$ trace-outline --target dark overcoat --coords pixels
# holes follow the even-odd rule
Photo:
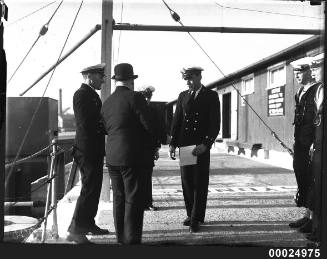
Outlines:
[[[144,165],[147,160],[144,154],[144,150],[148,150],[144,144],[149,142],[145,140],[154,139],[154,131],[151,122],[149,112],[145,98],[143,97],[141,93],[133,91],[124,86],[117,86],[116,90],[107,98],[103,104],[102,111],[102,115],[105,122],[105,126],[108,136],[107,135],[106,152],[106,161],[107,165],[116,166],[137,166]]]
[[[101,156],[104,157],[105,153],[105,131],[103,121],[101,115],[101,110],[102,104],[101,100],[95,90],[94,90],[89,86],[83,83],[80,88],[75,92],[73,99],[73,106],[76,124],[76,134],[74,144],[74,152],[78,151],[86,158],[92,160]]]

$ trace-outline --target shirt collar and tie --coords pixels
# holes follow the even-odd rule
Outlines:
[[[195,91],[190,90],[189,92],[191,95],[191,97],[193,100],[196,99],[196,98],[201,90],[203,86],[201,85],[199,89]]]

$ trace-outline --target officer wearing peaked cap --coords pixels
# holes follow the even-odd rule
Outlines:
[[[105,64],[106,63],[103,63],[99,64],[87,67],[83,69],[82,69],[81,73],[83,74],[92,73],[97,73],[104,74]]]
[[[81,177],[81,191],[76,203],[74,213],[68,231],[67,240],[77,243],[90,243],[86,237],[87,234],[99,235],[108,234],[108,230],[99,228],[95,223],[95,217],[97,212],[103,177],[103,163],[105,152],[105,130],[100,111],[102,106],[101,100],[95,90],[100,90],[104,81],[105,73],[104,75],[105,64],[98,64],[98,65],[87,67],[81,71],[84,81],[79,89],[74,93],[73,100],[73,106],[76,125],[76,133],[74,143],[73,152],[74,162],[79,166]]]
[[[314,104],[314,98],[317,87],[316,83],[312,77],[310,67],[311,61],[311,57],[305,57],[290,63],[293,67],[295,79],[300,86],[295,96],[295,101],[294,132],[294,148],[293,167],[298,187],[298,189],[295,200],[297,206],[307,208],[303,217],[289,224],[290,228],[298,228],[300,232],[306,233],[311,231],[312,225],[312,212],[313,204],[310,198],[310,193],[312,190],[313,184],[313,179],[311,169],[311,161],[310,154],[312,150],[314,138],[314,125],[313,123],[315,115]]]
[[[182,77],[186,82],[189,89],[180,93],[177,102],[171,130],[171,139],[169,149],[171,158],[175,160],[175,148],[180,147],[195,145],[192,154],[197,157],[197,161],[195,165],[180,166],[183,192],[187,217],[182,224],[189,227],[190,233],[199,231],[200,223],[204,222],[206,207],[209,179],[210,149],[216,138],[219,132],[220,126],[220,104],[217,92],[208,89],[203,86],[201,82],[202,77],[201,72],[204,70],[200,67],[189,67],[182,70]]]

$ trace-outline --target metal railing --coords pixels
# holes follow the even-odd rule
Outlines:
[[[64,163],[64,159],[60,159],[60,155],[66,152],[70,152],[72,148],[66,150],[59,147],[58,143],[58,139],[56,136],[52,141],[50,145],[35,153],[29,156],[16,161],[13,163],[7,163],[5,166],[6,169],[22,163],[48,151],[51,149],[50,156],[50,165],[47,176],[44,178],[47,180],[42,183],[35,189],[31,191],[31,193],[36,191],[47,184],[46,200],[45,205],[44,215],[37,224],[37,227],[41,227],[43,223],[41,242],[44,243],[47,238],[47,230],[48,217],[52,211],[52,224],[51,229],[52,237],[59,238],[58,232],[57,211],[57,199],[58,195],[57,190],[58,179],[59,171],[58,173],[59,163]],[[45,203],[29,201],[31,202],[16,202],[5,202],[5,209],[15,206],[28,206],[39,207]],[[74,183],[74,179],[70,181],[70,187],[67,181],[64,194],[65,194],[71,189]],[[72,170],[74,170],[73,176],[75,179],[76,171],[79,169],[75,166],[71,171],[70,176],[72,175]]]

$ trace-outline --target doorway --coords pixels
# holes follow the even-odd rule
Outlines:
[[[231,93],[225,93],[227,94],[223,94],[222,107],[222,137],[225,138],[230,138],[231,136]]]

